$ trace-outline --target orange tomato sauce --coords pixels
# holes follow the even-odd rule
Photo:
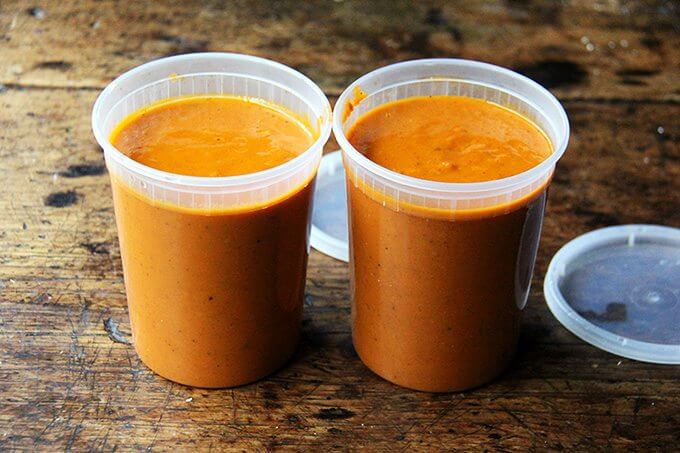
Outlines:
[[[112,134],[111,140],[115,147],[131,158],[147,166],[176,174],[211,177],[242,175],[275,167],[295,157],[307,149],[316,140],[310,127],[300,118],[278,106],[263,101],[229,96],[192,96],[171,99],[152,105],[132,114],[121,123]]]
[[[522,116],[498,105],[478,99],[449,96],[434,96],[430,97],[414,97],[381,105],[364,115],[349,131],[348,138],[354,147],[375,163],[402,174],[432,181],[463,183],[497,180],[523,172],[535,166],[547,158],[552,152],[551,142],[538,127]]]
[[[439,210],[413,206],[401,201],[388,200],[375,189],[353,178],[350,171],[348,180],[351,262],[353,338],[356,350],[366,365],[382,377],[405,387],[428,391],[457,391],[477,386],[491,380],[508,364],[516,348],[522,311],[531,278],[546,197],[546,186],[518,200],[468,213],[443,213]],[[553,151],[550,141],[538,127],[522,116],[505,108],[483,100],[450,96],[409,98],[384,104],[360,116],[347,134],[350,144],[372,161],[390,170],[425,180],[462,183],[496,180],[526,171],[546,159]]]
[[[254,381],[280,368],[292,355],[298,342],[308,251],[309,221],[313,179],[268,204],[228,210],[194,209],[150,200],[112,173],[112,186],[134,344],[139,356],[152,370],[173,381],[197,387],[230,387]],[[276,167],[305,151],[316,138],[316,133],[305,122],[284,108],[258,100],[221,96],[196,96],[170,99],[143,109],[125,118],[111,135],[111,141],[119,151],[147,166],[177,174],[209,177],[241,175]]]

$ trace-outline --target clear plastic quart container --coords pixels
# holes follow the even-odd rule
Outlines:
[[[299,72],[276,62],[251,56],[222,53],[197,53],[161,59],[140,66],[116,78],[99,96],[92,112],[92,126],[97,140],[103,149],[111,180],[134,345],[141,359],[156,373],[179,383],[200,387],[224,387],[244,384],[258,379],[280,368],[293,353],[298,341],[308,252],[311,204],[315,175],[330,131],[330,104],[318,86]],[[115,127],[131,113],[166,98],[207,94],[232,95],[264,100],[287,108],[315,127],[316,140],[304,153],[274,168],[240,176],[218,177],[183,176],[151,168],[132,160],[111,145],[109,138]]]
[[[504,369],[515,353],[521,318],[527,299],[540,236],[547,191],[556,163],[566,150],[570,128],[565,111],[553,95],[532,80],[506,69],[481,62],[451,59],[431,59],[404,62],[378,69],[358,79],[341,94],[333,114],[333,131],[341,148],[347,176],[353,337],[356,351],[367,366],[385,379],[406,387],[428,391],[457,391],[477,386],[492,379]],[[411,96],[450,95],[484,99],[505,107],[533,121],[550,139],[554,152],[545,161],[523,173],[493,181],[473,183],[449,183],[428,181],[400,174],[376,164],[354,148],[345,135],[361,115],[383,104]]]

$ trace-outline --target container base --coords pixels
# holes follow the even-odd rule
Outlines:
[[[353,344],[356,352],[362,362],[368,369],[381,378],[397,386],[411,390],[430,393],[453,393],[466,391],[481,387],[491,382],[501,375],[509,366],[516,355],[516,349],[505,362],[501,364],[492,371],[481,378],[474,381],[450,383],[439,385],[430,384],[430,385],[414,382],[404,379],[396,378],[389,373],[376,367],[365,360],[360,351],[356,346],[356,343],[353,339]]]
[[[150,364],[150,361],[143,357],[134,345],[136,354],[145,366],[155,374],[169,381],[186,386],[190,387],[208,389],[219,389],[239,387],[257,382],[275,373],[285,367],[292,359],[299,346],[299,341],[294,344],[291,351],[284,355],[282,359],[269,367],[264,371],[260,370],[252,373],[241,379],[227,379],[220,381],[206,382],[208,381],[186,379],[176,376]]]

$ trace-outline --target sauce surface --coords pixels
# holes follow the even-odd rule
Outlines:
[[[521,173],[535,166],[547,158],[553,151],[550,141],[538,127],[520,115],[496,104],[478,99],[453,96],[433,96],[429,97],[413,97],[383,104],[360,117],[347,134],[350,143],[368,158],[379,165],[405,175],[434,181],[463,183],[495,180]]]
[[[142,109],[123,120],[111,135],[111,142],[120,151],[134,160],[153,168],[182,175],[213,177],[242,175],[276,167],[294,158],[310,147],[316,138],[304,121],[282,107],[264,101],[228,96],[193,96],[169,99]]]

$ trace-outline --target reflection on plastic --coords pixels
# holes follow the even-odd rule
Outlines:
[[[528,298],[539,244],[542,225],[547,196],[547,191],[544,191],[542,195],[532,202],[529,206],[520,241],[520,248],[517,259],[517,264],[515,274],[515,299],[518,307],[521,311],[525,308]]]

